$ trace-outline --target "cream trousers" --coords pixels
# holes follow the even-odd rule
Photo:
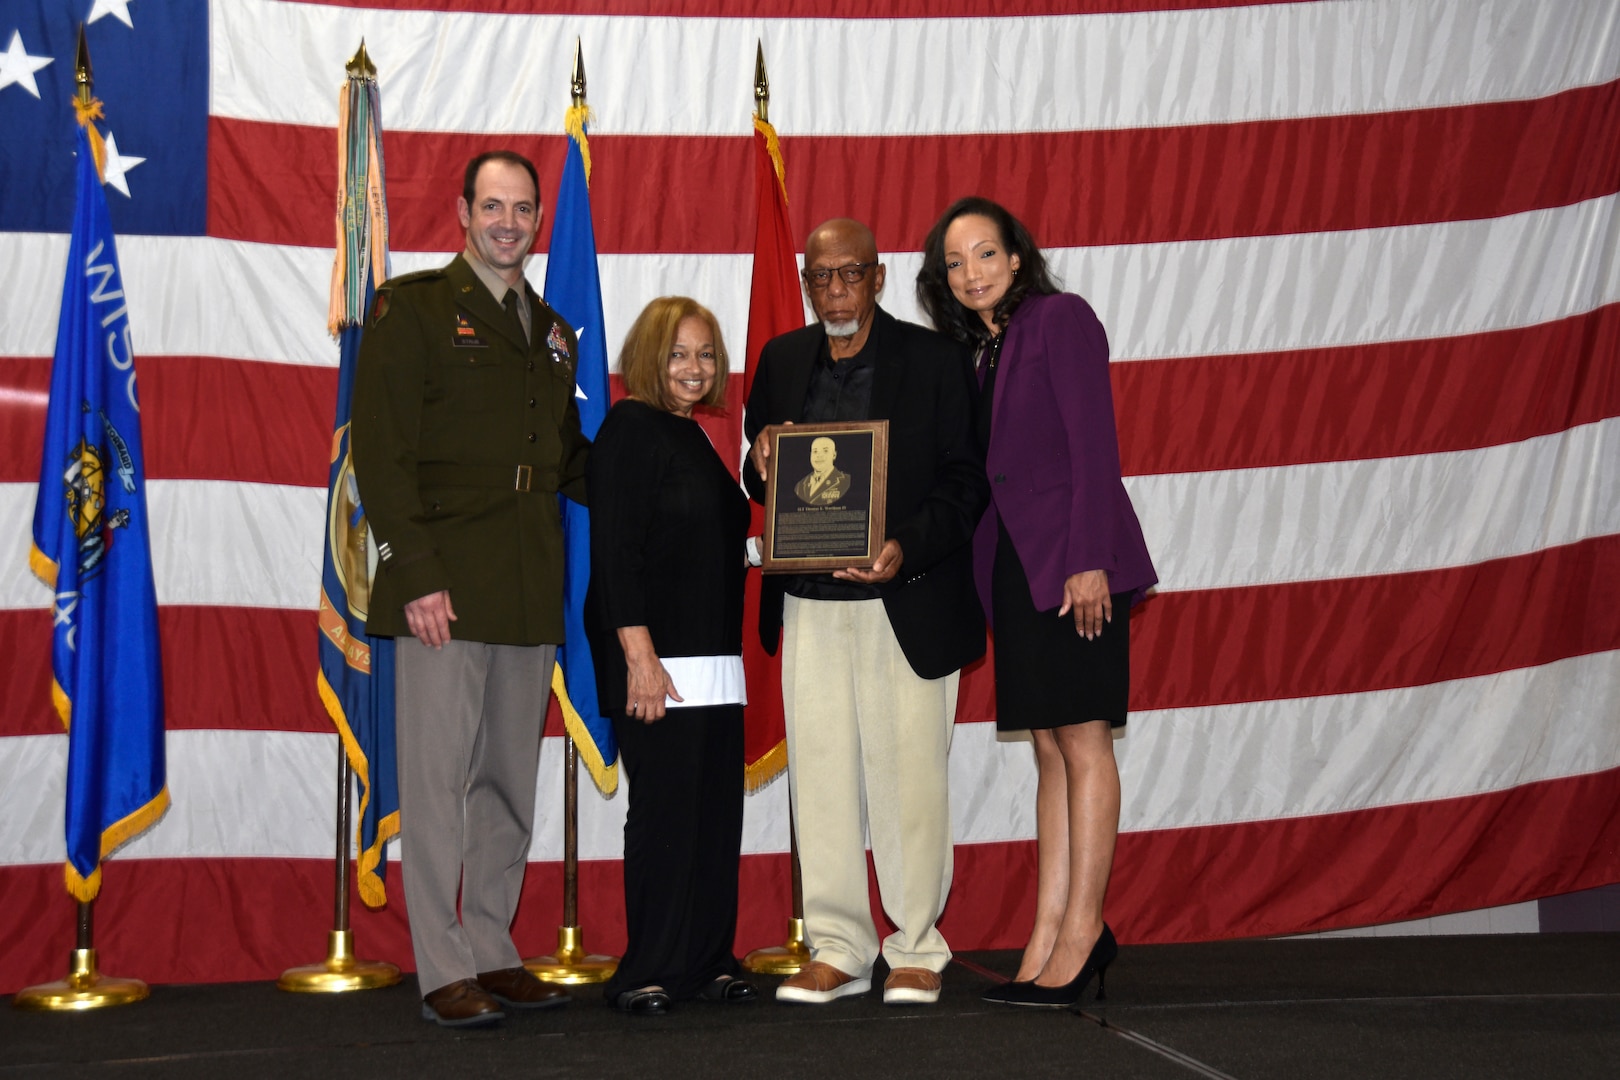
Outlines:
[[[856,977],[868,977],[880,947],[869,900],[865,851],[868,832],[883,910],[898,929],[881,943],[888,966],[943,970],[952,953],[936,926],[952,882],[953,858],[947,763],[956,707],[959,672],[935,680],[920,679],[906,662],[881,601],[822,601],[785,597],[782,675],[792,803],[801,864],[806,932],[814,957]]]

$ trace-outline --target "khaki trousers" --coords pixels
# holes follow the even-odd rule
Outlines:
[[[437,651],[408,636],[396,638],[396,724],[404,889],[420,992],[424,995],[454,981],[522,964],[509,932],[521,890],[532,830],[540,743],[556,646],[512,646],[453,640]]]
[[[791,796],[801,864],[806,932],[814,957],[856,977],[868,977],[880,949],[869,900],[865,851],[868,830],[883,910],[898,929],[882,942],[882,955],[890,967],[921,967],[940,972],[952,955],[936,925],[952,881],[953,855],[948,786],[948,758],[960,673],[929,681],[915,675],[896,641],[882,601],[822,601],[785,597],[782,671]]]

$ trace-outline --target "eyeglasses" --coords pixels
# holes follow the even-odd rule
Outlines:
[[[826,288],[831,282],[834,274],[838,275],[845,284],[853,285],[862,282],[869,270],[879,265],[875,262],[862,264],[857,262],[829,269],[808,269],[802,272],[801,277],[811,289],[818,290]]]

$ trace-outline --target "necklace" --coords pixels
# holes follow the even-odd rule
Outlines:
[[[985,347],[983,366],[987,369],[995,369],[999,360],[999,357],[1005,337],[1005,330],[995,336]]]

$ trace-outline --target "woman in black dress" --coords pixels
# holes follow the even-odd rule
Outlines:
[[[1034,925],[1015,980],[986,994],[986,1000],[1054,1008],[1076,1003],[1094,975],[1101,998],[1103,973],[1118,951],[1102,913],[1118,829],[1120,787],[1111,729],[1125,724],[1129,679],[1129,609],[1157,579],[1122,479],[1109,378],[1107,336],[1087,302],[1059,289],[1030,233],[1004,207],[983,198],[967,198],[950,206],[926,239],[917,295],[939,329],[979,348],[979,433],[993,498],[973,540],[976,577],[993,628],[998,729],[1031,731],[1037,760],[1037,893]]]
[[[723,404],[728,362],[719,329],[711,312],[686,297],[662,297],[647,305],[627,335],[618,366],[629,396],[611,409],[599,429],[588,463],[592,567],[587,603],[587,625],[603,714],[611,718],[626,771],[630,799],[625,828],[624,867],[628,945],[615,974],[605,987],[607,1002],[628,1013],[659,1013],[683,998],[742,1003],[758,997],[734,957],[744,766],[741,628],[749,502],[692,414],[694,406]]]

